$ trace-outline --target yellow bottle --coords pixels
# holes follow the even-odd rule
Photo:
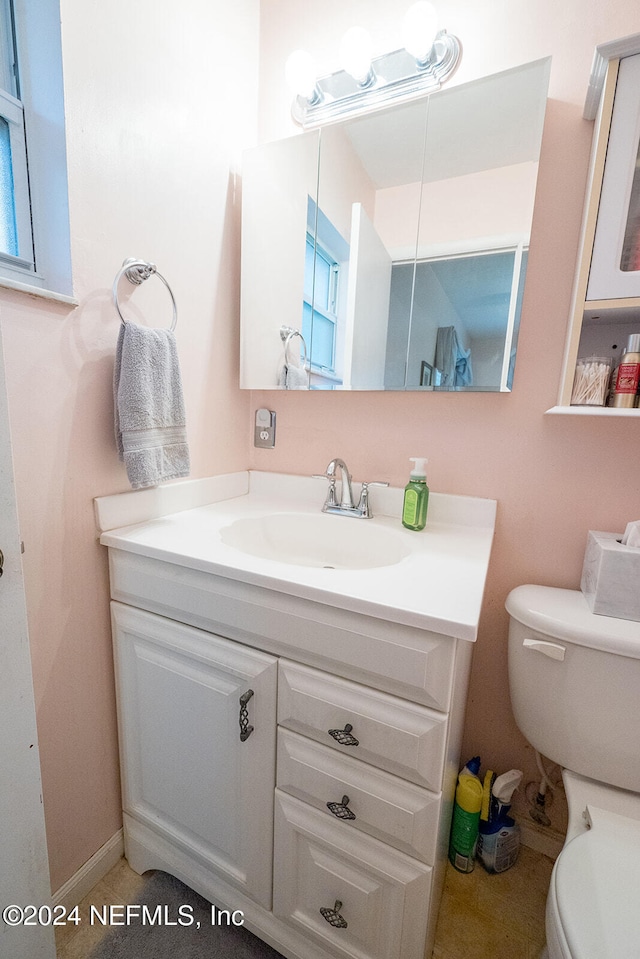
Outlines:
[[[478,840],[480,815],[483,801],[483,785],[477,775],[480,763],[477,757],[466,765],[458,777],[453,814],[449,850],[449,860],[459,872],[469,873],[474,870],[476,849]]]

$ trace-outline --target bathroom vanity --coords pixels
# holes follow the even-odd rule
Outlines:
[[[317,480],[251,471],[96,500],[100,540],[109,550],[126,855],[136,872],[157,868],[173,874],[220,907],[241,912],[246,927],[290,959],[420,959],[431,954],[444,871],[469,672],[495,523],[495,501],[432,494],[426,530],[410,533],[400,525],[402,490],[372,489],[373,520],[320,514],[325,490]]]

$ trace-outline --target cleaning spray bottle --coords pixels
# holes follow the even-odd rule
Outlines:
[[[484,798],[480,822],[477,851],[478,857],[489,873],[504,872],[516,863],[520,846],[520,827],[508,814],[511,807],[512,794],[521,783],[523,772],[515,769],[496,777],[494,773],[488,772],[485,777]],[[487,802],[487,787],[491,791]]]
[[[429,492],[426,482],[426,467],[427,459],[410,457],[410,461],[416,464],[411,472],[409,482],[405,488],[402,515],[402,523],[406,528],[418,531],[423,529],[426,523]]]
[[[478,776],[480,765],[480,757],[473,757],[461,771],[458,777],[453,813],[449,850],[449,861],[459,871],[465,873],[473,871],[479,831],[479,824],[483,795],[483,786]]]

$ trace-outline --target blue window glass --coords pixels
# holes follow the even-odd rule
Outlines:
[[[304,286],[304,297],[305,301],[311,302],[313,297],[314,268],[315,246],[313,237],[309,234],[307,234],[306,242],[305,261]]]
[[[14,256],[18,256],[18,248],[14,196],[13,178],[9,124],[4,118],[0,118],[0,252]]]
[[[331,319],[316,311],[313,317],[313,330],[311,344],[312,361],[313,365],[322,367],[329,370],[333,370],[334,362],[335,324]]]
[[[336,334],[335,293],[337,280],[336,261],[318,246],[311,234],[307,234],[306,244],[302,333],[309,350],[308,360],[311,366],[317,370],[333,371],[335,363],[335,338]]]
[[[310,303],[304,301],[303,306],[302,333],[304,339],[307,344],[311,344],[312,328],[312,308]],[[301,354],[303,352],[301,346]]]
[[[316,255],[315,273],[314,290],[314,302],[319,309],[326,310],[330,308],[331,284],[331,271],[332,265],[318,248]]]

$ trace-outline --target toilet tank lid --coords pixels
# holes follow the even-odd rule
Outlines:
[[[635,659],[640,659],[640,623],[592,613],[581,591],[534,585],[524,585],[511,590],[506,601],[506,609],[511,617],[526,626],[550,637]]]

